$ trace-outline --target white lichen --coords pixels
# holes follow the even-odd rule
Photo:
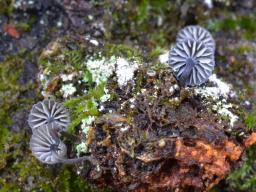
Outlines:
[[[116,60],[115,57],[111,57],[110,59],[104,59],[106,58],[98,59],[89,59],[86,63],[87,69],[91,72],[93,81],[98,85],[103,82],[106,82],[108,79],[113,73],[115,69]]]
[[[73,95],[76,91],[76,87],[73,87],[75,86],[71,83],[67,84],[62,85],[62,86],[60,90],[61,93],[64,98],[66,98]]]
[[[101,102],[105,102],[109,100],[111,96],[109,93],[109,90],[105,88],[104,89],[104,94],[100,99]]]
[[[128,62],[126,59],[122,58],[117,58],[116,66],[117,64],[116,70],[116,74],[118,79],[118,83],[120,87],[127,85],[128,82],[133,79],[134,75],[134,72],[138,69],[138,65],[137,62]]]
[[[109,100],[110,98],[110,94],[107,94],[103,95],[100,99],[101,102],[105,102]]]
[[[227,117],[229,120],[231,126],[233,127],[235,122],[238,121],[239,117],[238,119],[238,116],[235,115],[229,110],[233,108],[232,104],[225,104],[221,102],[216,103],[215,105],[213,105],[212,109],[216,111],[217,111],[218,114],[224,117]]]
[[[17,9],[21,7],[23,3],[22,0],[16,0],[15,2],[14,0],[13,7]]]
[[[88,117],[82,120],[81,128],[82,132],[85,136],[86,139],[88,136],[88,132],[89,134],[90,129],[92,129],[92,126],[91,126],[95,119],[95,116],[88,116]],[[86,142],[82,142],[76,146],[77,155],[79,156],[81,152],[84,152],[85,153],[89,151],[89,147]]]
[[[132,62],[127,60],[124,58],[112,56],[110,59],[103,58],[99,59],[89,59],[86,63],[87,68],[90,72],[92,74],[92,78],[94,82],[98,85],[103,82],[106,82],[111,75],[116,74],[117,78],[117,81],[120,87],[126,85],[129,81],[133,79],[134,75],[134,73],[138,68],[139,64],[135,61]]]
[[[93,122],[95,119],[95,117],[93,116],[88,116],[88,117],[82,120],[81,128],[82,132],[85,134],[86,138]]]
[[[213,75],[209,77],[209,82],[211,82],[215,85],[212,87],[209,86],[205,87],[198,87],[194,89],[196,94],[200,95],[206,98],[208,97],[212,97],[214,100],[218,100],[221,96],[222,97],[226,99],[227,99],[229,95],[230,92],[231,94],[231,85],[228,84],[217,78],[216,74],[213,74]]]
[[[76,146],[77,156],[80,156],[81,153],[85,153],[88,152],[88,147],[87,143],[83,142],[82,142]]]
[[[94,116],[88,116],[88,117],[82,120],[81,129],[84,134],[87,135],[90,127],[93,122],[94,122],[95,118]]]
[[[99,108],[100,113],[101,112],[105,109],[103,105],[102,104]]]
[[[60,76],[63,82],[70,81],[74,78],[75,74],[73,73],[69,74],[61,74]]]
[[[159,56],[159,59],[160,63],[168,65],[166,64],[168,64],[169,56],[169,51],[164,51],[164,53]]]
[[[226,101],[230,97],[231,93],[233,95],[234,93],[231,88],[231,85],[228,84],[217,78],[216,74],[213,74],[209,79],[209,81],[214,85],[212,86],[196,87],[194,90],[196,95],[198,95],[203,98],[205,99],[206,103],[210,105],[212,110],[217,112],[221,117],[224,117],[228,119],[231,126],[234,126],[235,122],[239,120],[238,116],[232,113],[231,110],[234,106]],[[215,103],[211,106],[210,103]]]
[[[42,89],[41,93],[42,95],[42,96],[46,97],[48,96],[48,92],[46,91],[48,87],[48,85],[50,81],[49,79],[50,79],[49,77],[50,71],[46,70],[42,71],[40,71],[38,75],[38,78],[41,83]]]

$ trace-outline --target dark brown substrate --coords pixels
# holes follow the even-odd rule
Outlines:
[[[116,88],[116,99],[104,105],[105,109],[105,114],[96,121],[93,128],[90,133],[89,143],[92,151],[92,155],[98,160],[100,167],[100,172],[93,168],[89,176],[92,182],[100,186],[112,186],[115,191],[157,191],[194,192],[206,191],[226,177],[231,170],[233,166],[240,158],[245,148],[244,144],[244,140],[227,131],[232,127],[225,121],[221,120],[219,116],[208,109],[204,106],[202,101],[199,97],[195,97],[192,91],[187,89],[175,87],[177,83],[175,79],[170,72],[163,70],[152,77],[146,76],[146,72],[140,71],[137,73],[135,84],[130,84],[122,89]],[[245,141],[247,147],[255,142],[255,136],[254,134]],[[243,125],[240,123],[232,128],[234,131],[244,129]],[[174,86],[176,89],[172,92],[169,88]],[[140,85],[140,91],[135,89]],[[108,112],[110,108],[112,112]]]

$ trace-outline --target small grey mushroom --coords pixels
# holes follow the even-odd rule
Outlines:
[[[66,159],[67,150],[66,146],[59,138],[57,134],[54,129],[53,129],[47,126],[49,125],[44,124],[34,131],[32,137],[31,135],[30,143],[30,147],[34,156],[39,160],[44,163],[50,164],[54,164],[60,162],[59,159]]]
[[[195,25],[190,25],[192,26],[188,26],[179,31],[179,32],[177,36],[176,42],[178,43],[182,43],[182,42],[190,39],[191,40],[199,41],[203,42],[206,47],[210,49],[214,52],[215,52],[215,42],[210,32],[203,28],[199,26]]]
[[[169,56],[169,64],[175,74],[177,79],[182,85],[187,86],[187,85],[192,86],[200,85],[208,80],[213,70],[215,65],[213,52],[205,46],[202,42],[191,40],[186,40],[181,43],[177,43],[175,47],[170,51]]]
[[[49,125],[43,125],[34,131],[32,137],[31,135],[30,143],[30,147],[33,155],[39,160],[44,163],[49,164],[63,163],[66,164],[72,164],[80,162],[84,160],[88,160],[94,164],[97,162],[88,156],[81,157],[79,158],[67,159],[67,150],[66,146],[60,139],[56,131],[48,126]]]
[[[29,125],[33,131],[39,127],[43,125],[48,124],[50,127],[53,122],[57,124],[58,124],[61,129],[62,130],[66,130],[68,125],[70,121],[69,113],[67,109],[60,103],[58,103],[52,100],[44,100],[39,102],[34,105],[33,106],[30,112],[28,120]]]

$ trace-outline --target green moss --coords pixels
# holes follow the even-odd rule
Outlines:
[[[31,155],[28,144],[30,136],[23,130],[18,133],[11,132],[9,129],[12,123],[11,118],[12,114],[20,110],[29,108],[35,102],[28,99],[21,99],[20,94],[33,88],[29,82],[27,85],[19,85],[18,82],[24,67],[24,59],[30,56],[24,52],[15,56],[9,56],[5,61],[0,64],[0,155],[0,169],[1,173],[0,184],[0,191],[5,192],[14,191],[12,192],[27,191],[43,191],[47,192],[60,191],[88,191],[86,192],[96,191],[72,171],[71,167],[62,167],[60,172],[56,174],[51,167],[46,167]]]
[[[239,23],[242,30],[244,30],[244,34],[243,34],[246,39],[251,39],[252,41],[255,37],[256,32],[256,28],[255,21],[256,17],[255,15],[253,16],[242,16],[240,19]]]
[[[10,115],[13,110],[15,110],[18,104],[18,98],[20,93],[28,88],[28,86],[24,85],[25,86],[18,85],[17,82],[19,78],[23,68],[23,65],[24,61],[20,58],[24,55],[19,55],[21,56],[11,56],[7,58],[4,62],[0,63],[0,129],[2,133],[1,135],[0,133],[0,141],[3,141],[7,133],[6,129],[11,123]],[[0,145],[0,149],[1,147],[3,145]]]
[[[106,50],[108,50],[103,53],[107,58],[110,58],[112,56],[119,57],[123,57],[129,59],[127,60],[136,59],[138,61],[142,61],[142,53],[137,49],[127,45],[123,44],[113,44],[107,43],[104,48]]]
[[[209,30],[216,32],[221,30],[228,31],[234,31],[238,28],[239,24],[238,25],[237,18],[233,15],[229,15],[229,17],[222,19],[217,19],[209,20],[207,28],[209,28]]]
[[[70,130],[71,132],[75,132],[75,128],[81,123],[81,121],[89,116],[97,116],[99,113],[97,106],[95,103],[95,102],[99,102],[101,97],[104,95],[104,91],[105,83],[102,83],[94,88],[90,89],[87,93],[79,97],[72,98],[66,101],[65,102],[65,106],[70,109],[71,113],[72,123],[71,121]]]
[[[151,0],[142,0],[138,1],[130,1],[123,5],[122,11],[115,9],[110,4],[106,3],[107,8],[111,14],[105,14],[106,32],[107,42],[114,42],[119,43],[128,42],[125,44],[133,44],[133,47],[138,46],[144,51],[149,51],[153,50],[158,46],[162,48],[170,47],[170,40],[175,40],[175,34],[178,30],[184,24],[184,20],[176,19],[180,17],[180,10],[181,2],[177,3],[171,3],[166,0],[155,1]],[[192,6],[191,0],[188,4]]]
[[[138,17],[137,19],[139,23],[142,23],[143,22],[148,18],[149,14],[150,7],[149,2],[148,0],[142,0],[139,5],[138,8],[138,12],[137,10],[138,14],[137,17]]]
[[[48,71],[53,75],[58,75],[66,71],[81,70],[83,66],[84,58],[85,60],[83,52],[80,50],[66,50],[60,47],[55,50],[55,51],[56,56],[54,55],[46,56],[41,56],[39,62],[44,68],[44,69]]]
[[[233,50],[235,54],[246,54],[253,51],[253,48],[251,46],[247,45],[242,45],[240,46],[233,49],[235,50]]]
[[[34,24],[35,24],[37,20],[36,21],[36,17],[32,16],[29,16],[31,17],[27,20],[29,21],[20,22],[16,24],[15,23],[15,28],[21,31],[26,32],[30,31],[30,30]]]
[[[255,114],[249,113],[246,118],[245,121],[248,131],[251,131],[254,127],[255,129],[256,123]]]
[[[255,37],[256,32],[255,19],[256,19],[255,15],[247,15],[245,16],[235,15],[231,13],[227,12],[225,18],[209,20],[208,23],[208,28],[212,31],[217,32],[222,30],[227,31],[231,31],[235,32],[239,35],[240,35],[244,38],[251,40]]]
[[[235,17],[233,18],[227,18],[222,21],[221,24],[220,28],[224,30],[228,30],[227,31],[229,30],[234,31],[238,28],[238,24],[236,19]]]
[[[164,50],[159,46],[158,46],[150,52],[149,56],[152,60],[156,59],[154,60],[158,59],[158,57],[162,54]]]
[[[58,175],[58,178],[54,180],[54,185],[55,189],[52,190],[54,190],[66,192],[78,191],[81,192],[100,191],[95,189],[94,189],[91,187],[74,172],[72,171],[71,167],[67,166],[64,166],[60,171]]]
[[[136,12],[137,12],[136,19],[139,24],[143,24],[141,23],[148,21],[152,15],[152,11],[153,12],[160,14],[161,14],[163,10],[167,8],[169,5],[167,0],[160,0],[156,1],[152,0],[140,0],[138,4]]]
[[[165,69],[169,67],[165,64],[159,63],[159,62],[155,64],[151,67],[151,68],[157,72],[161,72],[160,71]]]
[[[0,179],[0,192],[7,191],[35,191],[42,190],[46,192],[62,191],[69,192],[75,191],[84,192],[97,191],[89,186],[87,182],[83,180],[73,171],[71,166],[64,166],[56,172],[50,167],[46,167],[33,157],[29,154],[26,154],[26,159],[21,159],[21,156],[25,154],[23,151],[16,149],[16,155],[11,158],[17,158],[9,167],[4,170],[10,174],[1,178]],[[28,180],[32,180],[32,184],[28,184]]]
[[[236,190],[247,191],[255,191],[256,189],[256,173],[254,169],[253,168],[254,159],[256,158],[255,154],[256,148],[256,144],[249,149],[247,151],[247,159],[243,165],[237,170],[230,174],[227,180],[229,183],[230,187]]]
[[[16,192],[23,191],[42,191],[46,192],[63,191],[71,192],[74,191],[85,192],[98,191],[95,189],[90,187],[87,182],[83,180],[72,170],[73,166],[64,166],[56,172],[53,167],[45,166],[32,156],[29,150],[28,143],[29,138],[24,131],[18,134],[12,133],[8,131],[4,143],[1,139],[1,145],[2,147],[0,161],[0,170],[3,174],[0,179],[0,192],[7,192],[12,191]]]
[[[3,14],[10,15],[13,11],[14,7],[13,6],[13,2],[15,1],[9,0],[0,0],[0,13]]]

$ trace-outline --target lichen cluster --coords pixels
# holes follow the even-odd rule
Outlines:
[[[64,44],[68,41],[64,39],[52,43],[44,51],[41,56],[42,69],[39,75],[40,80],[42,85],[41,90],[42,95],[46,97],[51,97],[59,99],[65,99],[65,105],[70,109],[72,120],[71,125],[69,128],[71,132],[80,132],[82,137],[80,144],[76,146],[78,156],[79,155],[90,151],[87,144],[88,133],[96,117],[99,116],[104,109],[103,103],[111,100],[115,96],[112,90],[116,87],[121,87],[126,86],[128,82],[133,82],[134,71],[137,70],[140,64],[140,61],[137,55],[131,56],[127,58],[123,55],[113,54],[110,55],[103,53],[99,47],[95,55],[87,54],[81,46],[79,50],[72,50],[72,54],[66,50],[68,45]],[[109,79],[114,79],[113,83],[110,85],[106,84]],[[113,46],[113,50],[118,49]],[[52,59],[51,55],[54,55],[54,59]],[[82,51],[85,54],[81,54]]]

